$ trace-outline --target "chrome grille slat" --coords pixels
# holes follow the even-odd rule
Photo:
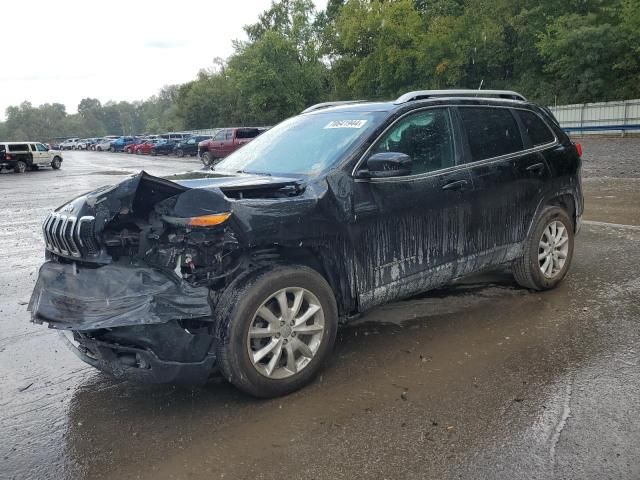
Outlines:
[[[59,221],[56,227],[55,231],[57,240],[60,247],[60,252],[64,255],[69,255],[68,247],[64,238],[64,234],[63,234],[66,224],[67,220],[67,216],[60,216]]]
[[[52,249],[52,244],[49,235],[49,227],[51,222],[53,218],[52,214],[49,214],[43,223],[43,232],[45,243],[46,248],[50,250]]]
[[[70,253],[75,257],[80,257],[81,253],[75,240],[75,229],[77,221],[76,217],[68,217],[66,225],[64,231],[64,236],[68,244]]]
[[[57,253],[61,253],[61,247],[58,241],[57,232],[58,225],[60,220],[60,216],[58,214],[54,214],[54,219],[51,226],[50,233],[53,244],[53,251]]]

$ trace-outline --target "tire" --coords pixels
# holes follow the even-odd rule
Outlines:
[[[102,151],[102,148],[101,147],[97,147],[96,150],[98,151]]]
[[[21,173],[21,174],[26,172],[28,167],[26,162],[22,160],[18,160],[14,168],[14,172],[17,173]]]
[[[177,149],[176,151],[176,155],[181,158],[183,158],[185,155],[184,151],[181,149]]]
[[[209,153],[208,152],[204,152],[201,157],[201,160],[205,167],[206,166],[210,166],[212,161],[212,159]]]
[[[116,149],[115,151],[115,147],[110,147],[109,151],[112,153],[115,153]]]
[[[334,293],[323,277],[312,269],[302,266],[277,266],[248,274],[234,281],[216,306],[215,315],[218,328],[218,338],[217,357],[222,375],[240,390],[256,397],[269,398],[288,394],[305,386],[314,378],[330,355],[336,337],[338,318]],[[288,311],[294,307],[294,298],[299,294],[302,300],[295,318],[300,318],[307,313],[315,311],[304,323],[292,327],[294,320],[282,321],[276,320],[280,304],[273,296],[284,291],[287,299]],[[251,326],[256,331],[269,324],[276,329],[264,338],[248,339]],[[271,318],[275,323],[270,324],[257,312],[264,309],[275,309],[275,313]],[[255,363],[252,359],[265,349],[265,345],[275,345],[275,349],[267,352]],[[300,333],[301,329],[313,329],[313,333]]]
[[[51,167],[55,170],[57,170],[61,168],[61,160],[58,156],[54,157],[51,163]]]
[[[157,156],[157,152],[156,149],[151,149],[150,151],[150,155],[155,156]]]
[[[571,265],[574,247],[574,224],[565,210],[555,206],[545,208],[539,216],[526,241],[524,249],[523,256],[515,260],[512,265],[513,274],[517,283],[526,288],[540,291],[554,288],[564,279]],[[544,248],[543,243],[550,246]],[[544,267],[547,272],[542,272]],[[565,229],[562,232],[561,226]]]

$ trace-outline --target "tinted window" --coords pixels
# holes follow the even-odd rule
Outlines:
[[[552,142],[555,140],[554,134],[538,115],[532,112],[522,110],[518,110],[518,113],[521,119],[523,125],[531,141],[533,146],[541,145]]]
[[[37,151],[36,146],[35,144],[30,144],[31,150],[33,151]]]
[[[225,135],[225,140],[231,140],[233,137],[233,130],[226,130]]]
[[[11,145],[8,145],[8,151],[12,152],[16,152],[29,151],[29,149],[27,144],[15,144]]]
[[[261,133],[257,128],[253,128],[249,129],[245,128],[246,129],[238,129],[236,132],[236,137],[240,139],[241,138],[253,138],[257,136]]]
[[[409,155],[412,159],[412,174],[417,174],[429,172],[452,166],[454,165],[454,159],[453,140],[448,110],[444,109],[431,109],[410,115],[401,120],[388,131],[374,148],[371,153],[390,152],[400,152]]]
[[[510,110],[505,108],[469,107],[461,107],[459,110],[468,138],[472,159],[474,161],[486,159],[519,151],[523,149],[522,140],[517,123]]]

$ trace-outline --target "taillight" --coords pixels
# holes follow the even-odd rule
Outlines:
[[[11,160],[12,158],[13,157],[9,154],[6,154],[6,157],[4,157],[8,160]]]
[[[583,152],[582,153],[582,148],[580,144],[581,143],[574,143],[575,147],[579,157],[581,157]]]

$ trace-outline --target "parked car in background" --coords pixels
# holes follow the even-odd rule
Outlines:
[[[104,138],[99,141],[93,146],[93,150],[98,151],[109,151],[111,146],[111,144],[114,140],[115,139],[108,138]]]
[[[96,139],[89,138],[87,139],[82,139],[77,142],[75,146],[75,149],[80,150],[88,150],[90,145],[94,143]]]
[[[177,143],[175,147],[175,154],[179,157],[184,157],[185,155],[194,156],[198,154],[199,143],[203,141],[211,139],[213,137],[210,135],[193,135]]]
[[[245,127],[239,128],[228,128],[222,129],[215,134],[211,139],[200,142],[198,146],[198,150],[199,156],[205,166],[209,166],[215,164],[218,160],[223,158],[251,141],[265,131],[267,128]]]
[[[149,140],[141,144],[136,145],[134,149],[134,153],[137,154],[147,155],[151,153],[151,149],[158,143],[163,142],[166,140],[157,138]]]
[[[176,133],[167,133],[156,136],[159,138],[162,138],[166,140],[174,141],[175,142],[179,142],[190,136],[190,134]]]
[[[46,167],[50,166],[54,169],[60,169],[63,159],[61,151],[49,149],[44,143],[34,142],[2,142],[0,145],[0,169],[5,168],[12,169],[17,173],[23,173],[29,170],[36,170],[41,167]]]
[[[62,142],[60,145],[61,150],[70,150],[75,149],[77,144],[81,141],[80,140],[79,138],[71,138]]]
[[[112,142],[111,142],[110,146],[109,151],[114,152],[122,152],[126,146],[137,142],[137,138],[130,136],[122,136]]]
[[[123,150],[124,153],[132,154],[135,153],[136,148],[141,145],[149,141],[151,139],[145,138],[140,138],[135,141],[135,142],[125,146]]]
[[[177,142],[172,140],[160,139],[151,147],[150,152],[151,156],[162,155],[167,155],[172,154],[174,150]]]

